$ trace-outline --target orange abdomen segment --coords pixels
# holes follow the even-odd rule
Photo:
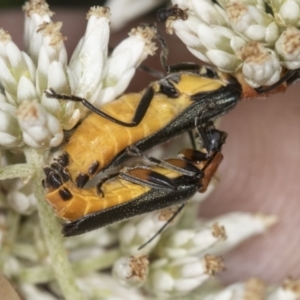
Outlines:
[[[65,184],[58,189],[47,194],[46,198],[49,203],[55,210],[58,217],[72,221],[91,213],[129,201],[148,191],[150,188],[138,185],[118,178],[118,179],[106,183],[102,188],[105,196],[98,195],[95,188],[85,189],[79,189],[73,184],[69,182]],[[73,196],[68,200],[63,200],[59,192],[62,189],[67,189]]]
[[[95,162],[99,162],[97,173],[111,162],[115,156],[128,146],[160,130],[166,125],[191,103],[189,98],[184,95],[175,99],[171,99],[161,94],[155,94],[153,99],[142,122],[138,126],[132,127],[125,127],[114,123],[104,118],[93,113],[85,119],[70,138],[64,149],[70,156],[70,161],[67,167],[71,175],[73,182],[80,172],[88,175],[89,167]],[[108,104],[101,107],[103,111],[115,118],[129,123],[132,119],[137,106],[141,98],[141,94],[128,94]]]
[[[98,195],[95,188],[83,189],[78,188],[71,182],[64,183],[60,188],[47,193],[46,198],[49,203],[55,210],[58,217],[72,221],[91,213],[115,206],[122,203],[130,201],[140,196],[151,189],[148,187],[133,183],[118,177],[104,183],[101,188],[105,197]],[[180,175],[179,173],[158,167],[153,167],[151,170],[158,172],[170,178],[174,178]],[[67,200],[63,199],[60,193],[62,189],[66,189],[71,193],[72,197]]]

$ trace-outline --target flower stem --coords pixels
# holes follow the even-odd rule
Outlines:
[[[83,300],[84,298],[75,281],[75,277],[73,272],[64,247],[63,244],[63,238],[61,232],[61,227],[50,207],[45,200],[45,192],[42,186],[41,182],[44,176],[43,174],[42,167],[44,163],[42,154],[39,154],[35,149],[27,148],[25,152],[27,162],[33,164],[35,169],[34,188],[34,193],[38,203],[38,212],[43,233],[47,247],[51,260],[51,264],[55,277],[59,284],[65,300]]]
[[[24,164],[16,164],[7,166],[0,168],[0,180],[2,180],[20,177],[27,177],[32,175],[33,171],[33,166],[32,164],[28,164],[22,163]]]

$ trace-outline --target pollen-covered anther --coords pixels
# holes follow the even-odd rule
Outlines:
[[[262,44],[258,42],[253,41],[248,43],[241,49],[241,59],[249,63],[263,63],[269,59],[269,54],[266,49],[262,46]]]
[[[60,31],[62,27],[62,22],[57,22],[53,23],[43,22],[39,27],[37,31],[42,33],[44,37],[49,37],[50,39],[50,45],[53,46],[54,46],[67,39],[66,37],[62,35],[61,31]]]
[[[11,41],[11,37],[9,33],[2,28],[0,28],[0,42],[5,43],[6,43],[10,41]]]
[[[150,55],[154,55],[156,50],[157,50],[156,44],[153,42],[152,43],[152,39],[156,37],[156,29],[152,28],[154,27],[146,26],[140,26],[136,28],[132,28],[128,35],[131,36],[139,36],[144,40],[145,44],[144,51]]]
[[[26,2],[23,6],[23,10],[27,15],[29,18],[32,14],[45,15],[49,15],[50,17],[54,15],[54,12],[53,12],[49,10],[49,6],[46,1],[42,0],[33,0]]]
[[[235,23],[239,22],[241,18],[245,15],[247,11],[247,7],[245,4],[238,2],[233,2],[226,5],[226,9],[227,15],[230,21],[234,23]]]
[[[110,15],[110,11],[109,7],[93,6],[95,7],[91,7],[91,8],[88,12],[86,16],[86,19],[88,19],[92,16],[94,16],[98,18],[105,17],[109,19],[111,14]]]
[[[226,270],[225,269],[225,265],[224,265],[222,257],[213,255],[207,254],[204,259],[205,262],[206,274],[213,276],[215,273]]]
[[[218,238],[224,240],[228,237],[227,236],[224,226],[219,225],[217,222],[212,225],[212,235],[216,238]]]
[[[146,277],[148,273],[148,270],[149,260],[147,255],[142,255],[144,256],[131,256],[130,259],[129,265],[131,269],[131,275],[127,278],[135,277],[135,279],[141,281],[145,280]]]
[[[243,299],[246,300],[261,299],[265,299],[266,297],[267,287],[265,283],[261,280],[257,278],[251,278],[245,283],[245,287]]]

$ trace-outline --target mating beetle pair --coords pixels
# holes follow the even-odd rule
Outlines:
[[[72,221],[64,226],[63,233],[67,236],[75,235],[147,212],[180,203],[182,205],[198,190],[209,182],[220,161],[215,158],[221,156],[220,151],[225,139],[225,133],[217,131],[210,122],[231,110],[242,96],[242,87],[236,79],[229,75],[190,63],[171,66],[166,65],[166,51],[162,51],[161,61],[164,68],[170,72],[167,76],[151,84],[141,93],[126,94],[114,101],[103,106],[99,109],[90,104],[87,100],[71,95],[60,95],[51,90],[46,92],[48,97],[68,100],[79,101],[93,112],[80,124],[63,149],[63,154],[53,163],[45,169],[46,177],[44,184],[47,189],[47,199],[55,208],[59,216]],[[104,183],[100,182],[95,189],[83,189],[84,185],[99,172],[116,169],[125,161],[135,155],[145,156],[143,152],[155,146],[192,129],[196,129],[203,141],[206,152],[193,151],[191,155],[185,155],[185,160],[169,161],[160,161],[151,157],[150,161],[156,163],[158,167],[128,169],[112,175]],[[164,47],[164,41],[159,37],[160,42]],[[262,88],[260,92],[267,91]]]
[[[44,184],[47,189],[47,199],[56,209],[59,216],[74,221],[64,226],[64,235],[75,235],[146,212],[185,202],[210,179],[218,164],[213,158],[218,154],[225,139],[224,134],[216,130],[209,121],[224,114],[235,105],[240,97],[241,89],[237,81],[229,76],[216,73],[199,66],[187,64],[190,69],[171,73],[166,77],[150,85],[143,93],[127,94],[112,102],[101,107],[101,112],[92,106],[93,113],[80,124],[63,149],[63,154],[53,163],[45,169],[46,177]],[[124,161],[132,156],[129,150],[136,149],[140,154],[154,146],[197,127],[202,138],[207,153],[194,152],[186,157],[191,163],[182,160],[163,163],[154,159],[150,160],[161,166],[157,168],[129,170],[125,172],[120,172],[108,181],[94,189],[83,189],[84,185],[100,171],[116,168]],[[56,94],[53,90],[46,94],[51,97],[81,101],[84,105],[91,106],[84,100],[76,97]],[[206,169],[211,171],[209,176],[201,174]],[[111,115],[109,119],[105,118],[107,114]]]

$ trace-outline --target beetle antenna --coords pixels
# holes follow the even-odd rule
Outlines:
[[[139,246],[138,250],[140,250],[150,243],[152,241],[160,234],[161,234],[166,227],[170,224],[181,211],[184,207],[186,203],[184,203],[179,206],[179,207],[170,218],[152,237],[143,244],[140,246]]]

